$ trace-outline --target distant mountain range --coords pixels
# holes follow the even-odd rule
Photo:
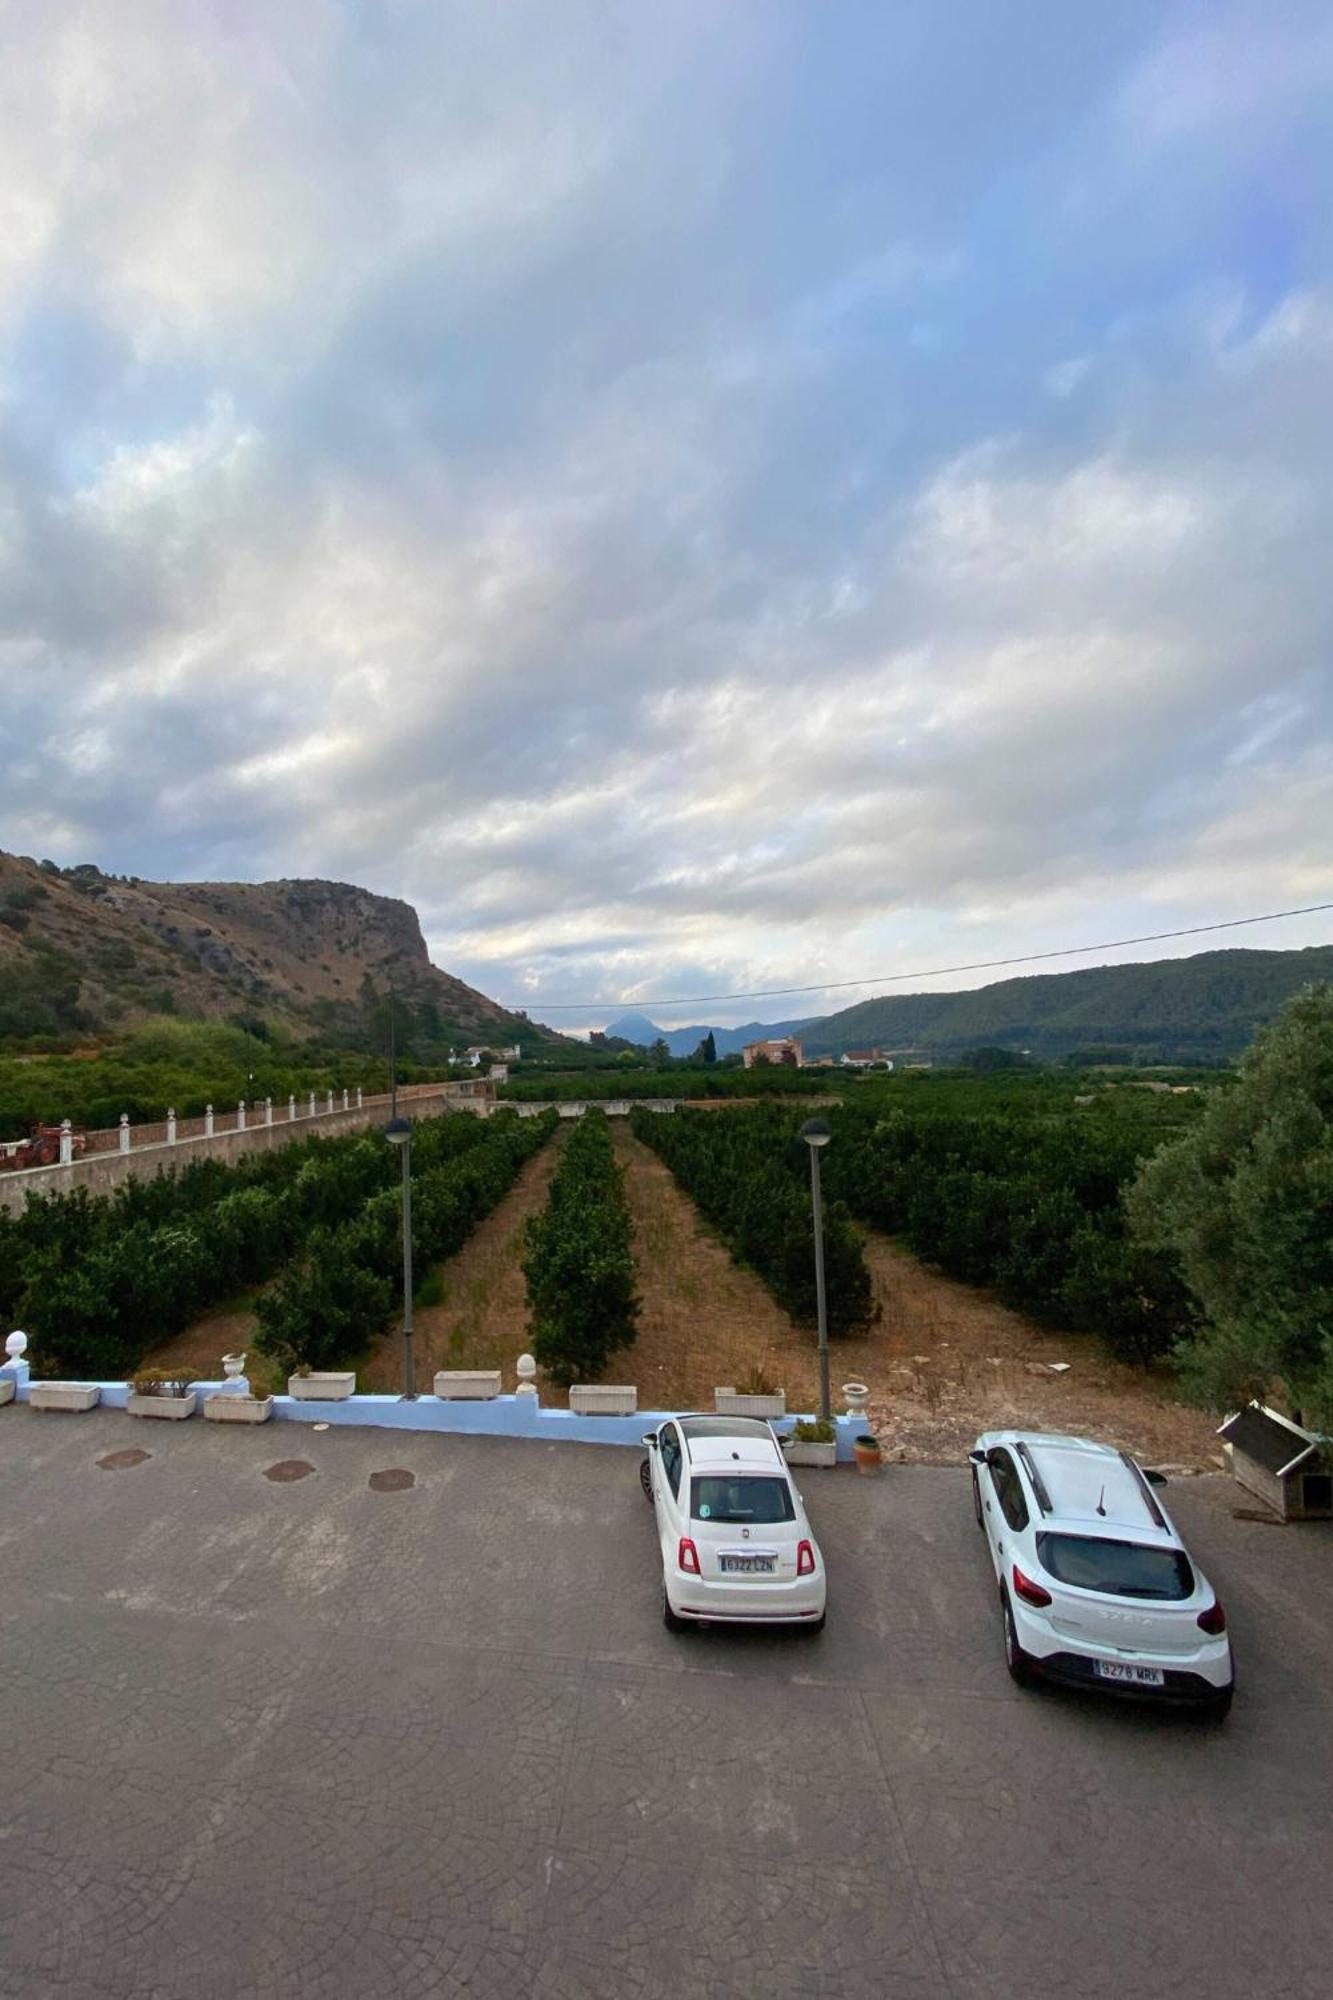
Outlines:
[[[827,1017],[712,1029],[720,1056],[757,1039],[799,1033],[808,1055],[839,1054],[855,1048],[913,1049],[943,1061],[988,1044],[1028,1052],[1039,1059],[1056,1060],[1079,1051],[1100,1051],[1136,1061],[1222,1061],[1242,1052],[1258,1028],[1273,1019],[1287,999],[1308,984],[1333,981],[1333,945],[1288,951],[1220,950],[1172,960],[1091,968],[1010,979],[969,991],[894,995],[866,1000]],[[661,1035],[674,1055],[693,1054],[707,1027],[662,1030],[642,1014],[627,1014],[606,1031],[645,1046]]]
[[[766,1024],[755,1022],[736,1027],[725,1027],[704,1025],[672,1029],[659,1027],[643,1014],[630,1012],[607,1025],[606,1035],[647,1047],[659,1038],[665,1041],[672,1056],[691,1056],[708,1033],[713,1033],[718,1056],[740,1052],[746,1044],[757,1039],[778,1037],[797,1033],[807,1025],[806,1019]]]

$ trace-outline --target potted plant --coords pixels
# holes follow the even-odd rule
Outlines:
[[[198,1395],[190,1388],[189,1380],[170,1370],[157,1368],[139,1370],[130,1380],[126,1408],[131,1416],[168,1419],[186,1419],[194,1413]]]
[[[854,1439],[854,1455],[858,1472],[866,1476],[875,1476],[879,1471],[883,1461],[883,1455],[880,1443],[872,1434],[865,1433]]]
[[[755,1365],[733,1386],[715,1388],[715,1408],[718,1414],[772,1419],[784,1417],[786,1413],[785,1392],[776,1385],[761,1363]]]
[[[789,1464],[829,1468],[836,1465],[837,1457],[836,1429],[832,1419],[802,1419],[797,1422],[791,1431],[780,1442]]]
[[[288,1378],[287,1387],[289,1395],[298,1400],[321,1401],[340,1401],[349,1399],[356,1391],[356,1371],[315,1371],[306,1363],[301,1363]]]
[[[258,1423],[268,1420],[273,1412],[273,1396],[263,1388],[259,1363],[253,1364],[249,1378],[227,1367],[227,1363],[239,1359],[243,1367],[247,1357],[243,1355],[223,1358],[228,1380],[224,1387],[205,1397],[203,1411],[205,1418],[214,1421]]]

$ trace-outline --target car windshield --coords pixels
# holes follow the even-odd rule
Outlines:
[[[1193,1594],[1194,1580],[1190,1564],[1183,1551],[1152,1547],[1132,1542],[1048,1532],[1036,1536],[1038,1560],[1054,1579],[1074,1587],[1128,1597],[1159,1600],[1182,1600]]]
[[[697,1476],[692,1480],[691,1511],[693,1519],[723,1523],[774,1524],[795,1519],[790,1488],[781,1477],[762,1476]]]

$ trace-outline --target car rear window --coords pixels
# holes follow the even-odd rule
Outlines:
[[[794,1520],[794,1511],[790,1490],[786,1482],[777,1476],[697,1476],[692,1479],[691,1516],[696,1520],[767,1525]]]
[[[1036,1536],[1038,1558],[1048,1573],[1058,1581],[1074,1587],[1134,1598],[1176,1601],[1190,1597],[1195,1587],[1190,1563],[1183,1552],[1112,1539],[1047,1532]]]

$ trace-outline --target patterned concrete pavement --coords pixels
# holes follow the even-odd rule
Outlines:
[[[833,1580],[824,1636],[664,1632],[651,1524],[632,1452],[494,1440],[141,1424],[117,1413],[70,1417],[0,1411],[0,1995],[15,2000],[379,2000],[379,1996],[541,1996],[541,2000],[800,2000],[1023,1993],[1026,2000],[1324,1997],[1333,1953],[1327,1860],[1333,1852],[1333,1531],[1235,1520],[1236,1491],[1220,1479],[1173,1483],[1168,1498],[1231,1609],[1242,1687],[1225,1728],[1065,1694],[1023,1695],[1005,1677],[986,1564],[962,1471],[902,1467],[872,1484],[847,1471],[804,1475]],[[399,1466],[417,1475],[410,1490],[372,1491],[369,1475]],[[299,1455],[315,1476],[273,1484],[264,1469]],[[152,1456],[106,1471],[97,1460],[132,1443]]]

